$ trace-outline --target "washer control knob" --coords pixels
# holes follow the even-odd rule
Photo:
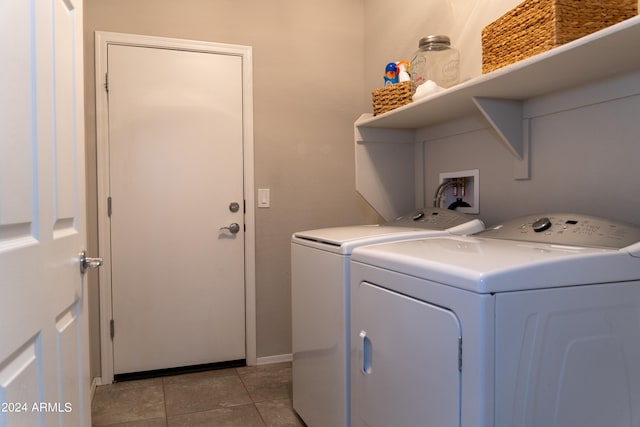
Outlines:
[[[550,228],[552,224],[549,218],[547,217],[543,217],[533,222],[532,227],[535,232],[542,232]]]

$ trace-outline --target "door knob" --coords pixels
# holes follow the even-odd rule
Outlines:
[[[220,230],[227,230],[233,234],[235,234],[239,232],[240,231],[240,227],[238,223],[233,223],[228,226],[222,227],[221,226]]]
[[[92,258],[86,256],[86,251],[83,250],[79,255],[80,269],[81,273],[84,274],[88,268],[96,268],[100,267],[103,263],[103,258]]]

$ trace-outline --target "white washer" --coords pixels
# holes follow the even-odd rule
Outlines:
[[[293,407],[309,427],[332,427],[347,426],[349,422],[348,402],[349,376],[349,260],[352,250],[359,246],[383,242],[457,234],[472,234],[485,228],[481,221],[451,210],[432,208],[419,210],[385,225],[366,225],[328,228],[295,233],[292,238],[291,252],[292,262],[292,303]]]
[[[351,396],[352,426],[385,427],[391,426],[536,427],[590,427],[640,427],[640,227],[583,215],[554,214],[521,218],[467,237],[453,237],[382,244],[353,250],[351,272]]]

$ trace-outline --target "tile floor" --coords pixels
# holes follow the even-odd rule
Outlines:
[[[97,387],[92,404],[92,426],[131,427],[177,427],[220,426],[237,427],[305,426],[292,409],[291,362],[253,367],[243,367],[116,383]]]

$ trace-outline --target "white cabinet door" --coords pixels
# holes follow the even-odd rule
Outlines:
[[[459,364],[461,329],[457,317],[451,311],[363,282],[352,295],[352,304],[358,305],[352,324],[352,337],[357,336],[356,342],[352,342],[352,351],[357,352],[358,369],[352,366],[352,426],[384,427],[447,426],[460,426],[460,388],[461,374]]]
[[[115,329],[113,341],[115,374],[136,372],[245,359],[243,164],[243,130],[242,59],[239,55],[111,44],[108,48],[110,193],[112,198],[111,231],[111,259],[113,314]],[[235,223],[238,230],[221,229]]]
[[[27,1],[3,1],[0,6],[0,85],[0,426],[74,425],[90,425],[86,287],[80,271],[78,254],[86,245],[85,218],[82,29],[82,0]]]

